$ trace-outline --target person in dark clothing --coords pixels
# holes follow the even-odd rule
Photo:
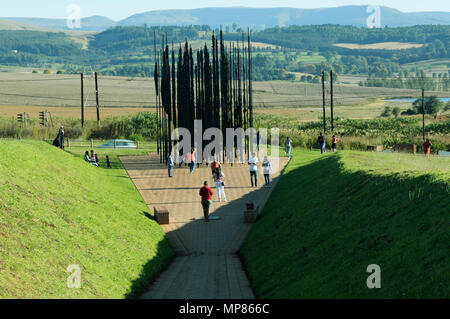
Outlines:
[[[317,142],[321,151],[321,153],[322,155],[325,151],[325,140],[323,134],[324,133],[320,133],[319,138],[318,136]]]
[[[58,134],[59,147],[63,150],[64,150],[64,129],[62,125],[59,129]]]
[[[86,150],[84,158],[86,162],[90,162],[89,152],[87,151]]]
[[[201,197],[201,202],[203,209],[205,222],[209,222],[209,212],[212,200],[213,191],[212,190],[208,185],[208,181],[204,181],[204,185],[200,190],[199,194]]]
[[[95,161],[98,165],[99,163],[99,161],[98,156],[99,155],[95,154]]]
[[[52,144],[54,146],[58,147],[59,149],[59,139],[60,138],[56,137]]]
[[[106,158],[107,168],[111,168],[110,160],[108,155],[106,155]]]

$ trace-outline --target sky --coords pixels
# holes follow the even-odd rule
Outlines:
[[[311,1],[297,0],[197,0],[190,1],[184,0],[166,0],[162,1],[148,0],[37,0],[0,0],[3,2],[0,7],[0,17],[29,17],[52,18],[68,18],[67,8],[71,4],[75,4],[79,6],[81,10],[81,16],[86,17],[97,15],[105,16],[117,21],[125,18],[131,15],[148,11],[168,9],[188,9],[210,7],[227,7],[234,6],[257,7],[282,7],[305,8],[318,8],[333,7],[345,5],[379,5],[391,7],[405,12],[422,11],[450,11],[450,1],[446,0],[429,0],[425,1],[411,0],[322,0]]]

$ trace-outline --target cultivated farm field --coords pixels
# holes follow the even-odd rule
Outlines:
[[[80,91],[80,75],[69,75],[18,73],[0,72],[0,117],[12,117],[18,113],[25,112],[38,116],[38,112],[48,109],[52,115],[62,117],[78,117],[80,113],[81,96]],[[321,114],[322,100],[322,88],[320,84],[280,81],[271,81],[267,82],[254,82],[254,103],[257,113],[279,113],[281,109],[288,113],[296,112],[305,116],[305,120],[316,119]],[[154,82],[152,78],[136,78],[99,76],[99,94],[102,117],[133,114],[143,110],[152,110],[155,105],[155,95]],[[384,107],[389,104],[382,99],[396,97],[418,97],[421,93],[417,90],[367,87],[362,87],[352,84],[335,84],[334,89],[334,104],[336,108],[336,116],[356,118],[372,118],[379,115]],[[84,82],[84,96],[87,118],[95,118],[95,84],[91,74],[86,74]],[[330,86],[326,84],[326,104],[330,105]],[[426,93],[444,97],[448,96],[448,92],[428,92]],[[399,105],[404,109],[409,108],[409,103]]]

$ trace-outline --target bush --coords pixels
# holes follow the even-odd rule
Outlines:
[[[129,139],[133,141],[137,141],[142,142],[144,141],[144,137],[140,134],[133,134],[129,136]]]
[[[408,110],[401,112],[402,117],[404,115],[415,115],[418,113],[413,109],[408,109]]]
[[[386,106],[384,110],[381,114],[380,116],[383,117],[388,117],[392,115],[392,111],[391,107],[387,106]]]
[[[398,107],[394,107],[392,110],[392,114],[396,117],[397,117],[399,116],[401,111],[400,107],[396,106]]]

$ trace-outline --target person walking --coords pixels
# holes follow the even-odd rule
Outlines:
[[[332,147],[332,152],[336,152],[337,147],[337,143],[339,140],[334,134],[332,137],[332,144],[331,149]]]
[[[321,153],[322,155],[325,151],[325,146],[326,146],[324,137],[322,132],[321,132],[317,140],[317,142],[321,151]]]
[[[265,187],[270,187],[270,176],[272,169],[270,161],[269,161],[267,156],[265,156],[263,161],[262,164],[262,170],[265,180]]]
[[[426,140],[423,145],[424,149],[424,152],[425,156],[429,157],[431,152],[431,148],[432,144],[429,139],[426,139]]]
[[[219,202],[222,202],[222,197],[225,202],[227,201],[226,196],[224,189],[225,185],[224,180],[224,175],[220,167],[219,167],[214,171],[213,176],[214,180],[217,191],[218,199],[219,197]]]
[[[168,174],[169,178],[172,178],[173,177],[172,173],[173,174],[174,161],[172,155],[173,154],[169,154],[168,159],[167,157]]]
[[[292,146],[292,141],[288,136],[285,141],[285,149],[286,155],[290,161],[291,156],[290,155],[290,154]]]
[[[106,158],[107,168],[111,168],[111,165],[110,160],[108,155],[106,155]]]
[[[208,185],[208,181],[204,181],[204,185],[200,190],[199,194],[201,197],[201,202],[203,209],[204,216],[205,222],[209,222],[209,212],[212,200],[213,191],[211,189]]]
[[[255,187],[257,187],[257,167],[258,159],[255,153],[254,152],[250,158],[249,157],[248,163],[250,166],[250,176],[252,188],[255,184]]]
[[[195,148],[192,148],[190,153],[188,153],[188,165],[190,169],[190,173],[192,174],[194,172],[196,164],[195,157],[196,152]]]

